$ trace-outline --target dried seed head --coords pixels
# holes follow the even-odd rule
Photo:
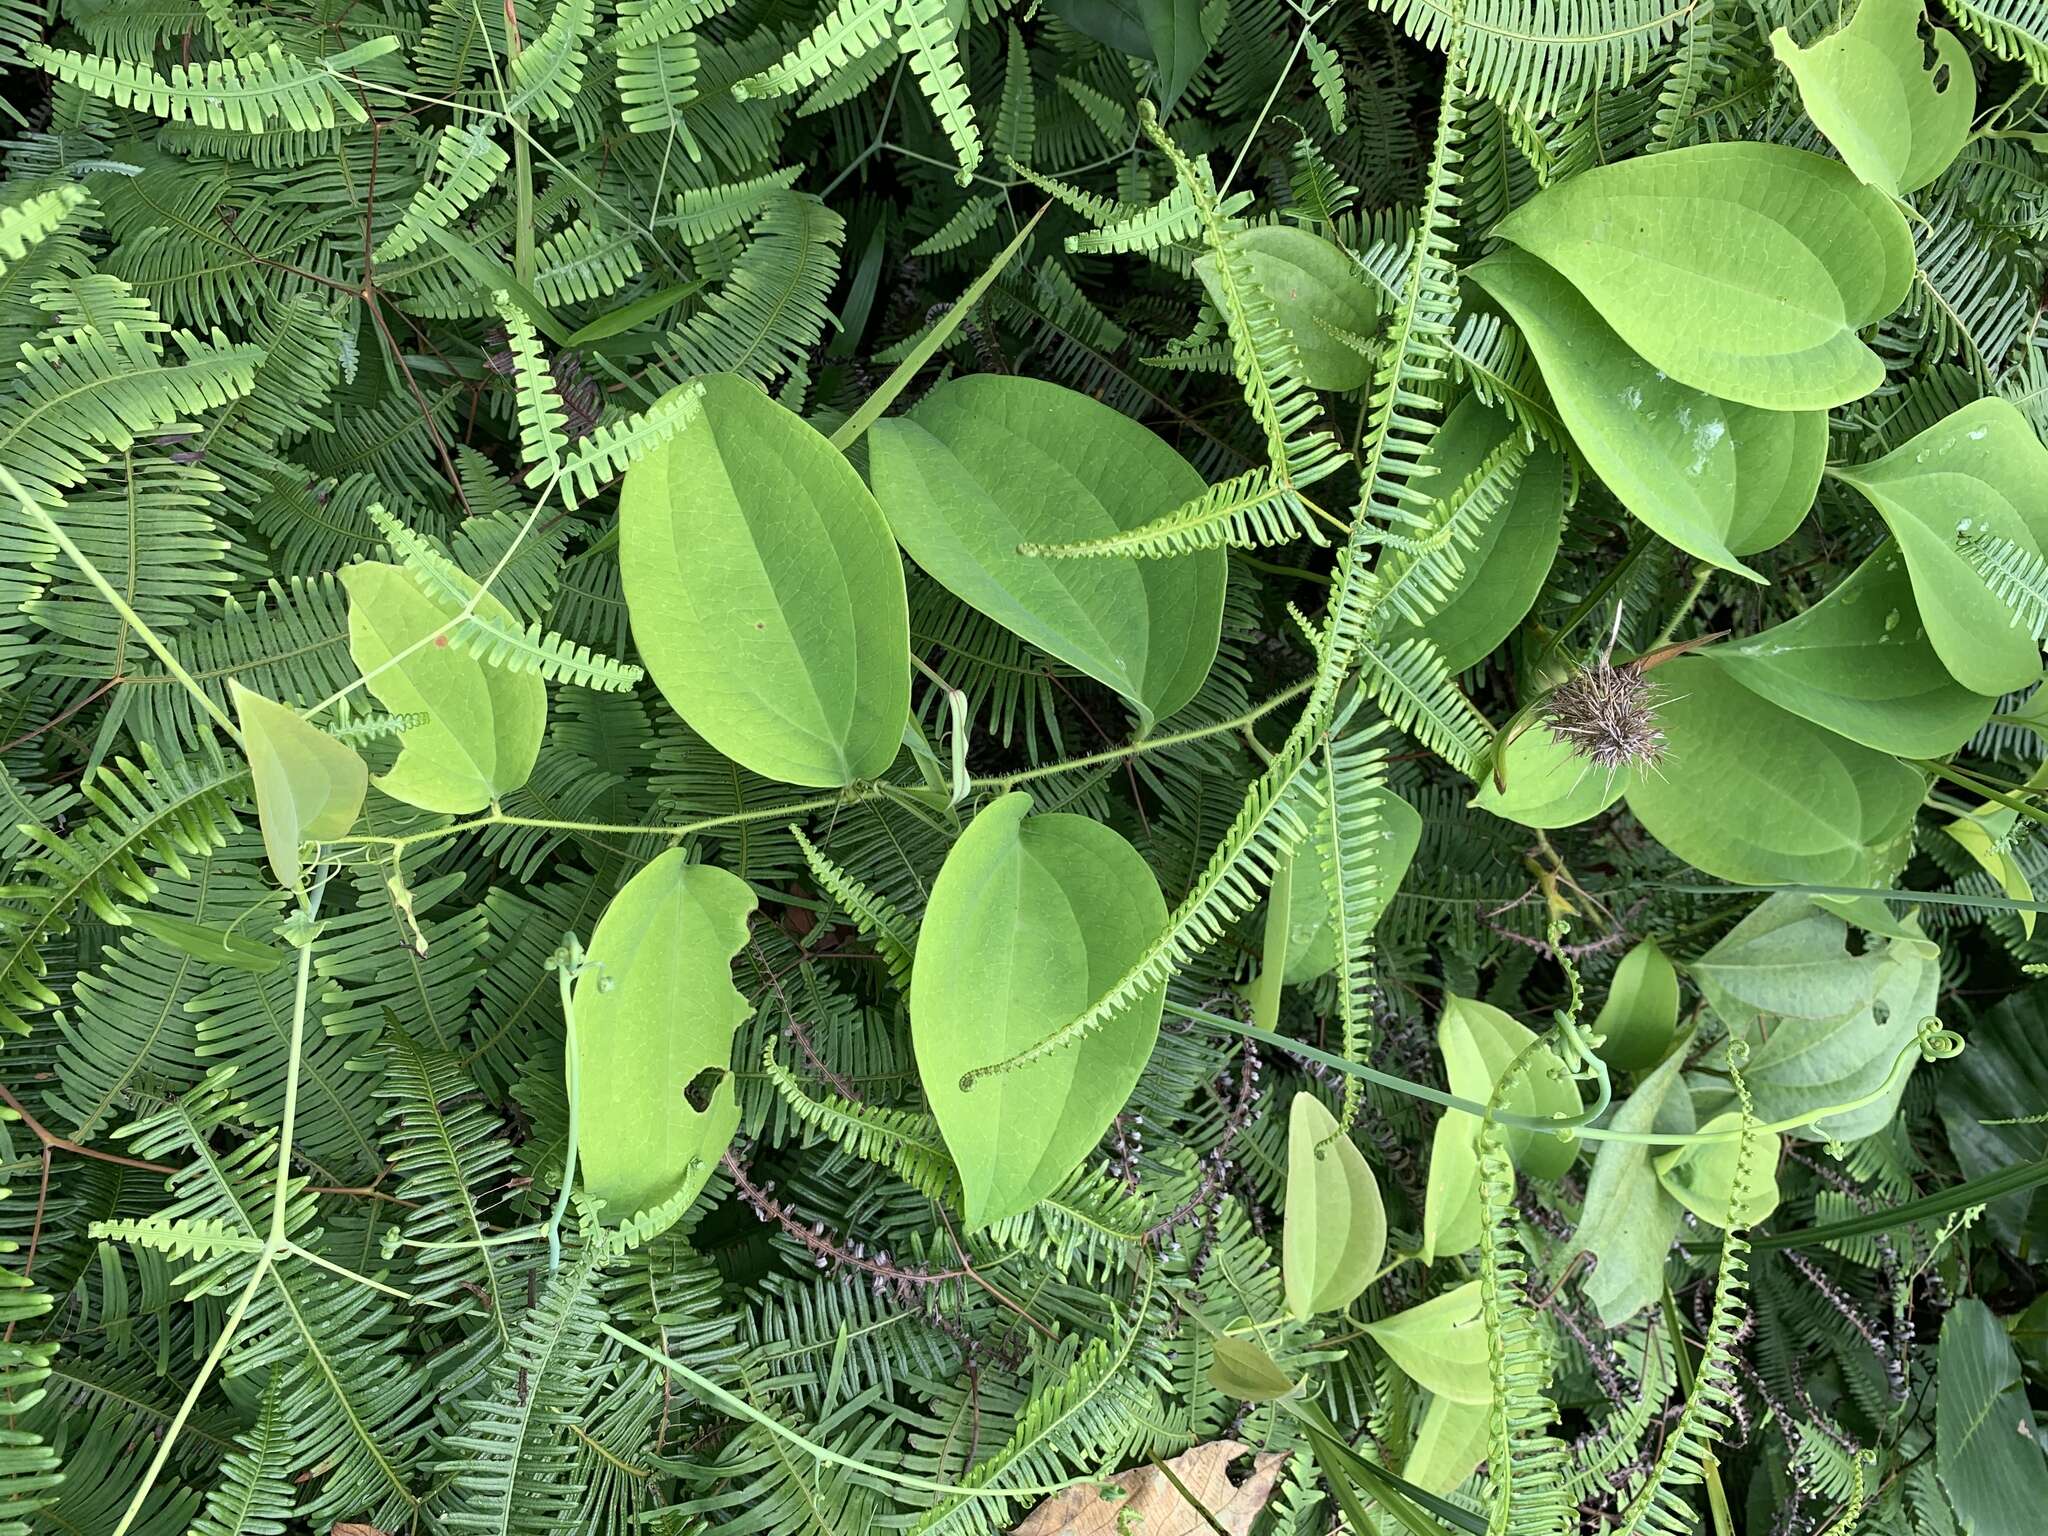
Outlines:
[[[1663,695],[1636,662],[1615,669],[1603,660],[1559,684],[1544,706],[1544,722],[1573,752],[1611,775],[1632,768],[1656,768],[1666,752],[1666,739],[1656,722],[1656,709]]]

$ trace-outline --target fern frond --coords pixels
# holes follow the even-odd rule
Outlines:
[[[368,114],[333,71],[396,49],[397,38],[385,37],[381,47],[355,49],[329,58],[324,69],[309,65],[273,44],[261,55],[173,65],[160,75],[145,64],[44,47],[34,50],[31,61],[63,81],[120,106],[145,111],[172,122],[234,132],[257,132],[281,126],[298,132],[332,128],[340,121],[365,122]]]
[[[528,466],[526,484],[542,485],[559,472],[568,443],[566,414],[532,319],[501,289],[493,294],[492,302],[504,326],[513,363],[513,376],[523,458]]]
[[[1516,0],[1374,0],[1399,26],[1423,45],[1468,56],[1470,88],[1478,94],[1541,116],[1577,105],[1598,89],[1624,84],[1641,74],[1689,17],[1694,0],[1569,0],[1534,10]]]
[[[74,211],[89,199],[83,188],[72,184],[37,193],[0,207],[0,273],[5,273],[8,264],[21,261],[30,250],[61,228]]]
[[[508,154],[493,138],[489,125],[481,123],[443,128],[437,143],[431,179],[418,187],[397,222],[374,250],[374,259],[382,264],[410,254],[428,240],[428,229],[449,230],[459,216],[500,183],[510,163]]]
[[[949,0],[898,0],[894,18],[895,38],[933,113],[953,148],[959,165],[955,180],[965,187],[982,160],[983,149],[968,90],[956,26]]]
[[[606,423],[580,440],[561,463],[558,490],[565,505],[573,509],[595,496],[603,486],[623,475],[630,465],[689,425],[701,409],[703,386],[695,382],[663,398],[656,405],[616,422]]]
[[[1356,727],[1323,743],[1317,751],[1327,797],[1318,822],[1324,836],[1315,839],[1331,928],[1342,1055],[1362,1064],[1370,1045],[1374,1016],[1370,941],[1374,917],[1386,904],[1377,845],[1381,837],[1378,805],[1385,781],[1385,756],[1376,727]],[[1362,1097],[1363,1079],[1346,1076],[1339,1120],[1341,1133],[1349,1134]]]
[[[670,222],[679,241],[692,246],[707,243],[743,228],[775,199],[776,193],[788,190],[801,173],[802,166],[789,166],[737,182],[688,189],[677,196]]]
[[[1249,548],[1286,543],[1302,537],[1319,546],[1327,545],[1309,503],[1294,484],[1273,467],[1261,466],[1215,486],[1163,516],[1136,528],[1090,540],[1054,545],[1020,544],[1019,553],[1051,558],[1110,556],[1133,558],[1166,558],[1221,546]]]
[[[1388,530],[1379,537],[1384,551],[1374,572],[1375,600],[1381,615],[1397,615],[1418,626],[1427,622],[1456,591],[1465,570],[1464,557],[1476,549],[1488,526],[1515,492],[1529,451],[1522,434],[1511,431],[1472,471],[1465,481],[1419,515],[1402,510],[1398,518],[1407,531]]]
[[[808,35],[773,67],[735,83],[731,91],[740,100],[791,94],[819,83],[887,40],[895,17],[896,0],[838,0]]]
[[[907,997],[914,955],[915,931],[911,923],[884,898],[869,890],[821,851],[800,829],[792,827],[790,831],[821,888],[853,919],[860,930],[875,944],[895,985]]]
[[[2048,558],[2008,539],[1976,529],[1958,538],[1956,547],[1997,599],[2011,610],[2017,623],[2039,641],[2048,636]]]
[[[762,1069],[797,1122],[855,1157],[887,1169],[915,1189],[936,1200],[957,1206],[959,1198],[958,1176],[932,1117],[907,1110],[855,1103],[836,1095],[815,1099],[793,1072],[777,1059],[772,1039],[763,1048]]]
[[[1390,643],[1374,640],[1360,643],[1357,651],[1362,685],[1398,729],[1411,735],[1469,777],[1475,777],[1491,746],[1492,728],[1458,688],[1433,641],[1418,635]]]
[[[593,32],[593,0],[558,0],[544,30],[517,53],[509,65],[510,86],[503,109],[510,116],[527,115],[546,123],[562,118],[582,87],[585,62],[585,41]]]

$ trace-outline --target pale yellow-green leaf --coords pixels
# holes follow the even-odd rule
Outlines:
[[[335,840],[350,831],[362,807],[368,784],[368,767],[351,747],[330,737],[286,707],[257,695],[230,679],[229,686],[251,770],[259,822],[270,867],[281,885],[295,891],[303,888],[302,844]]]
[[[1361,1293],[1378,1268],[1386,1247],[1387,1221],[1377,1182],[1361,1153],[1314,1093],[1297,1091],[1290,1109],[1287,1176],[1282,1241],[1284,1287],[1290,1312],[1302,1319],[1344,1308]]]

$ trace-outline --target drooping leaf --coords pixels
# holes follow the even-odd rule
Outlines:
[[[1927,14],[1918,0],[1860,0],[1849,22],[1804,49],[1781,26],[1770,37],[1775,56],[1792,72],[1807,113],[1863,181],[1895,198],[1933,181],[1953,161],[1968,137],[1976,103],[1976,79],[1966,48],[1953,32],[1933,26],[1924,40],[1919,29]]]
[[[1836,471],[1870,500],[1889,527],[1902,552],[1929,641],[1956,681],[1974,692],[1993,695],[2023,687],[2041,672],[2041,649],[1956,546],[1961,534],[1990,535],[2038,555],[2048,537],[2048,451],[2019,410],[1996,396],[1966,405],[1875,462]]]
[[[1163,559],[1049,559],[1018,553],[1018,545],[1074,543],[1142,526],[1203,493],[1201,476],[1157,436],[1096,400],[1056,385],[1022,378],[976,375],[942,384],[906,416],[878,422],[870,434],[872,481],[892,528],[912,558],[953,594],[1019,636],[1085,672],[1161,719],[1195,695],[1217,652],[1227,567],[1221,547]]]
[[[1208,1384],[1225,1395],[1249,1403],[1272,1401],[1290,1395],[1299,1384],[1279,1368],[1262,1346],[1252,1339],[1218,1335],[1208,1340],[1214,1359],[1206,1374]]]
[[[1387,1222],[1377,1182],[1354,1142],[1340,1131],[1337,1120],[1313,1093],[1297,1092],[1290,1108],[1287,1177],[1282,1245],[1285,1288],[1289,1310],[1301,1320],[1345,1307],[1360,1294],[1377,1271],[1386,1246]]]
[[[1372,375],[1372,356],[1345,337],[1367,343],[1377,330],[1379,304],[1359,265],[1329,241],[1296,226],[1265,225],[1238,231],[1232,237],[1234,251],[1241,256],[1300,354],[1303,380],[1316,389],[1343,391],[1362,387]],[[1194,268],[1216,303],[1215,257],[1200,257]]]
[[[2000,1321],[1981,1300],[1961,1299],[1942,1320],[1938,1348],[1935,1448],[1940,1476],[1965,1536],[1998,1536],[2037,1528],[2043,1507],[2048,1507],[2048,1467],[2021,1374],[2020,1361]]]
[[[1644,939],[1631,948],[1617,968],[1592,1028],[1605,1038],[1598,1052],[1611,1068],[1639,1073],[1657,1064],[1664,1056],[1676,1034],[1680,1001],[1679,985],[1675,967],[1653,940]]]
[[[581,1130],[579,1161],[584,1190],[605,1203],[605,1217],[615,1221],[665,1207],[678,1216],[709,1177],[740,1123],[731,1056],[734,1033],[752,1007],[732,983],[731,958],[744,946],[755,897],[745,882],[713,866],[690,863],[684,850],[671,849],[654,859],[619,890],[596,927],[573,995],[576,1023],[575,1087]]]
[[[1127,1101],[1157,1037],[1165,992],[1155,989],[1062,1052],[961,1088],[963,1074],[1012,1056],[1072,1019],[1110,987],[1166,925],[1166,908],[1155,878],[1138,853],[1111,828],[1072,814],[1031,815],[1031,797],[1013,792],[984,808],[946,856],[920,930],[910,993],[912,1040],[925,1090],[960,1175],[968,1227],[973,1230],[1028,1209],[1061,1183],[1086,1156]]]
[[[1879,751],[1920,758],[1945,756],[1974,736],[1990,716],[1995,700],[1961,686],[1950,674],[1930,642],[1918,608],[1903,556],[1889,543],[1874,553],[1809,609],[1758,634],[1718,645],[1704,655],[1745,687],[1796,715]]]
[[[1411,1380],[1440,1397],[1462,1404],[1484,1407],[1491,1399],[1487,1333],[1481,1317],[1480,1281],[1474,1280],[1451,1288],[1415,1306],[1363,1325],[1363,1330]]]
[[[1446,1495],[1464,1483],[1486,1457],[1491,1416],[1488,1406],[1460,1402],[1446,1396],[1435,1396],[1425,1410],[1402,1474],[1407,1481],[1427,1492]]]
[[[1683,1218],[1683,1207],[1662,1184],[1653,1165],[1657,1151],[1648,1144],[1606,1139],[1598,1144],[1574,1241],[1595,1257],[1595,1268],[1583,1285],[1602,1322],[1613,1328],[1658,1301],[1663,1291],[1667,1259]],[[1687,1134],[1695,1129],[1692,1097],[1683,1080],[1684,1054],[1675,1051],[1640,1081],[1612,1117],[1611,1129],[1632,1133]]]
[[[1883,888],[1889,884],[1909,853],[1913,818],[1923,792],[1921,775],[1903,764],[1798,718],[1752,693],[1702,657],[1680,657],[1655,674],[1670,692],[1657,715],[1669,747],[1659,773],[1638,775],[1627,796],[1631,810],[1666,848],[1707,873],[1738,883],[1811,883]]]
[[[349,648],[373,695],[392,714],[424,717],[400,734],[401,752],[393,767],[374,781],[387,795],[427,810],[456,815],[476,811],[526,782],[538,756],[547,716],[547,688],[540,676],[491,667],[449,643],[445,631],[460,605],[435,600],[402,566],[361,562],[341,572],[349,597]],[[517,627],[508,609],[487,591],[475,595],[476,610],[487,618]]]
[[[1463,1252],[1478,1243],[1480,1219],[1477,1168],[1478,1116],[1447,1108],[1438,1119],[1431,1150],[1423,1226],[1424,1257]],[[1476,1103],[1487,1104],[1512,1061],[1538,1038],[1525,1025],[1489,1004],[1447,993],[1436,1033],[1451,1093]],[[1502,1109],[1518,1114],[1546,1117],[1575,1115],[1581,1107],[1577,1090],[1551,1048],[1538,1048],[1503,1099]],[[1576,1147],[1547,1133],[1511,1127],[1505,1135],[1514,1166],[1535,1179],[1556,1179],[1576,1160]]]
[[[1819,482],[1828,444],[1825,412],[1762,409],[1733,402],[1680,382],[1676,375],[1633,351],[1559,273],[1524,251],[1506,248],[1477,265],[1470,274],[1514,319],[1537,360],[1566,428],[1592,468],[1632,513],[1665,539],[1713,564],[1754,578],[1759,574],[1739,558],[1781,543],[1806,515]]]
[[[1892,312],[1907,297],[1915,256],[1905,221],[1884,194],[1861,184],[1845,166],[1816,154],[1768,144],[1731,142],[1701,145],[1602,165],[1556,184],[1503,219],[1494,231],[1561,273],[1633,352],[1688,386],[1727,400],[1776,411],[1822,410],[1866,395],[1883,378],[1883,365],[1856,333]]]
[[[678,714],[722,754],[768,778],[804,785],[836,786],[880,774],[896,756],[909,708],[909,630],[903,570],[880,510],[853,468],[819,433],[743,378],[717,374],[704,380],[703,408],[683,430],[639,460],[626,474],[620,502],[620,566],[634,637],[651,677]]]
[[[367,792],[368,767],[354,749],[319,730],[290,709],[247,690],[231,678],[229,688],[249,763],[268,863],[280,884],[290,891],[303,888],[302,844],[339,838],[353,828]]]

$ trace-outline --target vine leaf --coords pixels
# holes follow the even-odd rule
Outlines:
[[[2031,683],[2041,670],[2041,649],[2025,626],[1997,621],[2003,607],[1982,575],[1957,546],[1961,535],[2002,538],[2037,556],[2048,543],[2048,503],[2040,490],[2048,481],[2048,452],[2018,408],[1995,396],[1962,407],[1873,463],[1843,468],[1836,473],[1871,502],[1899,542],[1930,643],[1957,681],[1973,692],[1994,696]]]
[[[1683,1208],[1656,1177],[1653,1146],[1617,1140],[1601,1141],[1588,1181],[1575,1243],[1597,1261],[1583,1288],[1602,1321],[1612,1328],[1657,1302],[1663,1291],[1666,1262],[1683,1217]],[[1692,1097],[1684,1081],[1685,1053],[1673,1051],[1655,1070],[1640,1078],[1614,1115],[1611,1128],[1630,1133],[1687,1134],[1696,1128]]]
[[[250,762],[259,823],[271,869],[286,890],[304,890],[301,844],[337,839],[352,829],[367,793],[368,767],[353,749],[300,718],[293,710],[249,691],[230,678],[229,691],[236,710],[244,749]]]
[[[915,562],[963,602],[1118,692],[1157,719],[1172,714],[1195,695],[1209,671],[1219,643],[1228,558],[1221,548],[1152,560],[1051,560],[1020,552],[1020,545],[1055,546],[1099,538],[1141,526],[1204,494],[1202,476],[1159,437],[1110,407],[1059,385],[1016,377],[979,375],[942,383],[908,415],[877,422],[869,434],[872,482],[898,539]]]
[[[1742,1109],[1729,1109],[1713,1117],[1698,1128],[1701,1136],[1725,1135],[1726,1139],[1689,1143],[1659,1155],[1653,1163],[1659,1181],[1667,1193],[1703,1221],[1728,1231],[1753,1225],[1769,1217],[1781,1198],[1775,1174],[1775,1137],[1770,1156],[1744,1155],[1745,1138],[1732,1135],[1746,1120]]]
[[[1487,1333],[1481,1317],[1481,1282],[1473,1280],[1448,1289],[1415,1306],[1363,1325],[1365,1331],[1396,1365],[1417,1384],[1444,1399],[1483,1409],[1491,1402]]]
[[[526,782],[538,757],[547,715],[546,685],[539,676],[489,666],[451,644],[446,630],[461,614],[461,605],[430,596],[410,573],[398,565],[364,562],[344,569],[341,578],[349,596],[349,648],[372,693],[393,714],[422,717],[400,734],[401,752],[391,770],[374,780],[385,793],[422,809],[451,814],[475,812]],[[477,612],[510,628],[518,628],[509,610],[490,593],[479,590],[471,598]]]
[[[1386,1247],[1387,1221],[1377,1182],[1356,1145],[1340,1129],[1337,1120],[1312,1092],[1297,1092],[1290,1108],[1287,1175],[1282,1242],[1284,1286],[1289,1310],[1303,1321],[1323,1312],[1339,1311],[1361,1294],[1378,1269]]]
[[[1938,1346],[1935,1446],[1941,1481],[1968,1536],[2027,1529],[2036,1523],[2048,1495],[2048,1464],[2044,1462],[2018,1356],[2001,1321],[1980,1300],[1960,1300],[1943,1319]]]
[[[682,428],[627,470],[621,497],[621,571],[634,637],[649,673],[671,707],[717,751],[765,777],[809,786],[838,786],[880,774],[896,756],[909,710],[908,607],[901,562],[875,499],[846,460],[813,428],[744,379],[726,373],[704,378],[702,406]]]
[[[755,897],[745,882],[716,867],[690,863],[684,850],[670,849],[653,860],[619,890],[596,927],[573,997],[576,1031],[575,1075],[584,1191],[606,1203],[608,1217],[623,1220],[656,1208],[679,1215],[706,1182],[739,1125],[739,1110],[731,1064],[733,1033],[753,1009],[731,981],[731,959],[745,944]]]
[[[1800,48],[1782,26],[1770,36],[1774,55],[1792,72],[1808,115],[1863,181],[1895,198],[1927,185],[1952,163],[1968,138],[1977,96],[1974,69],[1961,39],[1946,29],[1931,26],[1924,41],[1920,31],[1927,14],[1919,0],[1860,0],[1850,22],[1808,47]]]
[[[1680,1003],[1679,981],[1674,966],[1654,941],[1646,938],[1630,949],[1617,968],[1592,1029],[1604,1038],[1598,1053],[1611,1068],[1639,1073],[1662,1060],[1676,1034]]]
[[[1719,142],[1601,166],[1554,185],[1499,222],[1494,232],[1559,271],[1636,353],[1684,384],[1720,398],[1772,410],[1820,410],[1869,394],[1884,378],[1883,363],[1856,334],[1904,302],[1914,273],[1914,248],[1903,217],[1885,195],[1861,184],[1845,166],[1813,153],[1757,143]]]
[[[946,856],[918,936],[910,995],[913,1045],[921,1079],[961,1178],[967,1224],[975,1230],[1027,1210],[1056,1187],[1087,1157],[1129,1097],[1157,1039],[1165,987],[1152,988],[1076,1044],[963,1089],[962,1074],[1014,1056],[1081,1012],[1117,980],[1166,926],[1166,909],[1156,879],[1140,855],[1115,831],[1089,818],[1067,814],[1030,815],[1032,800],[1022,792],[1005,795],[981,811]]]

